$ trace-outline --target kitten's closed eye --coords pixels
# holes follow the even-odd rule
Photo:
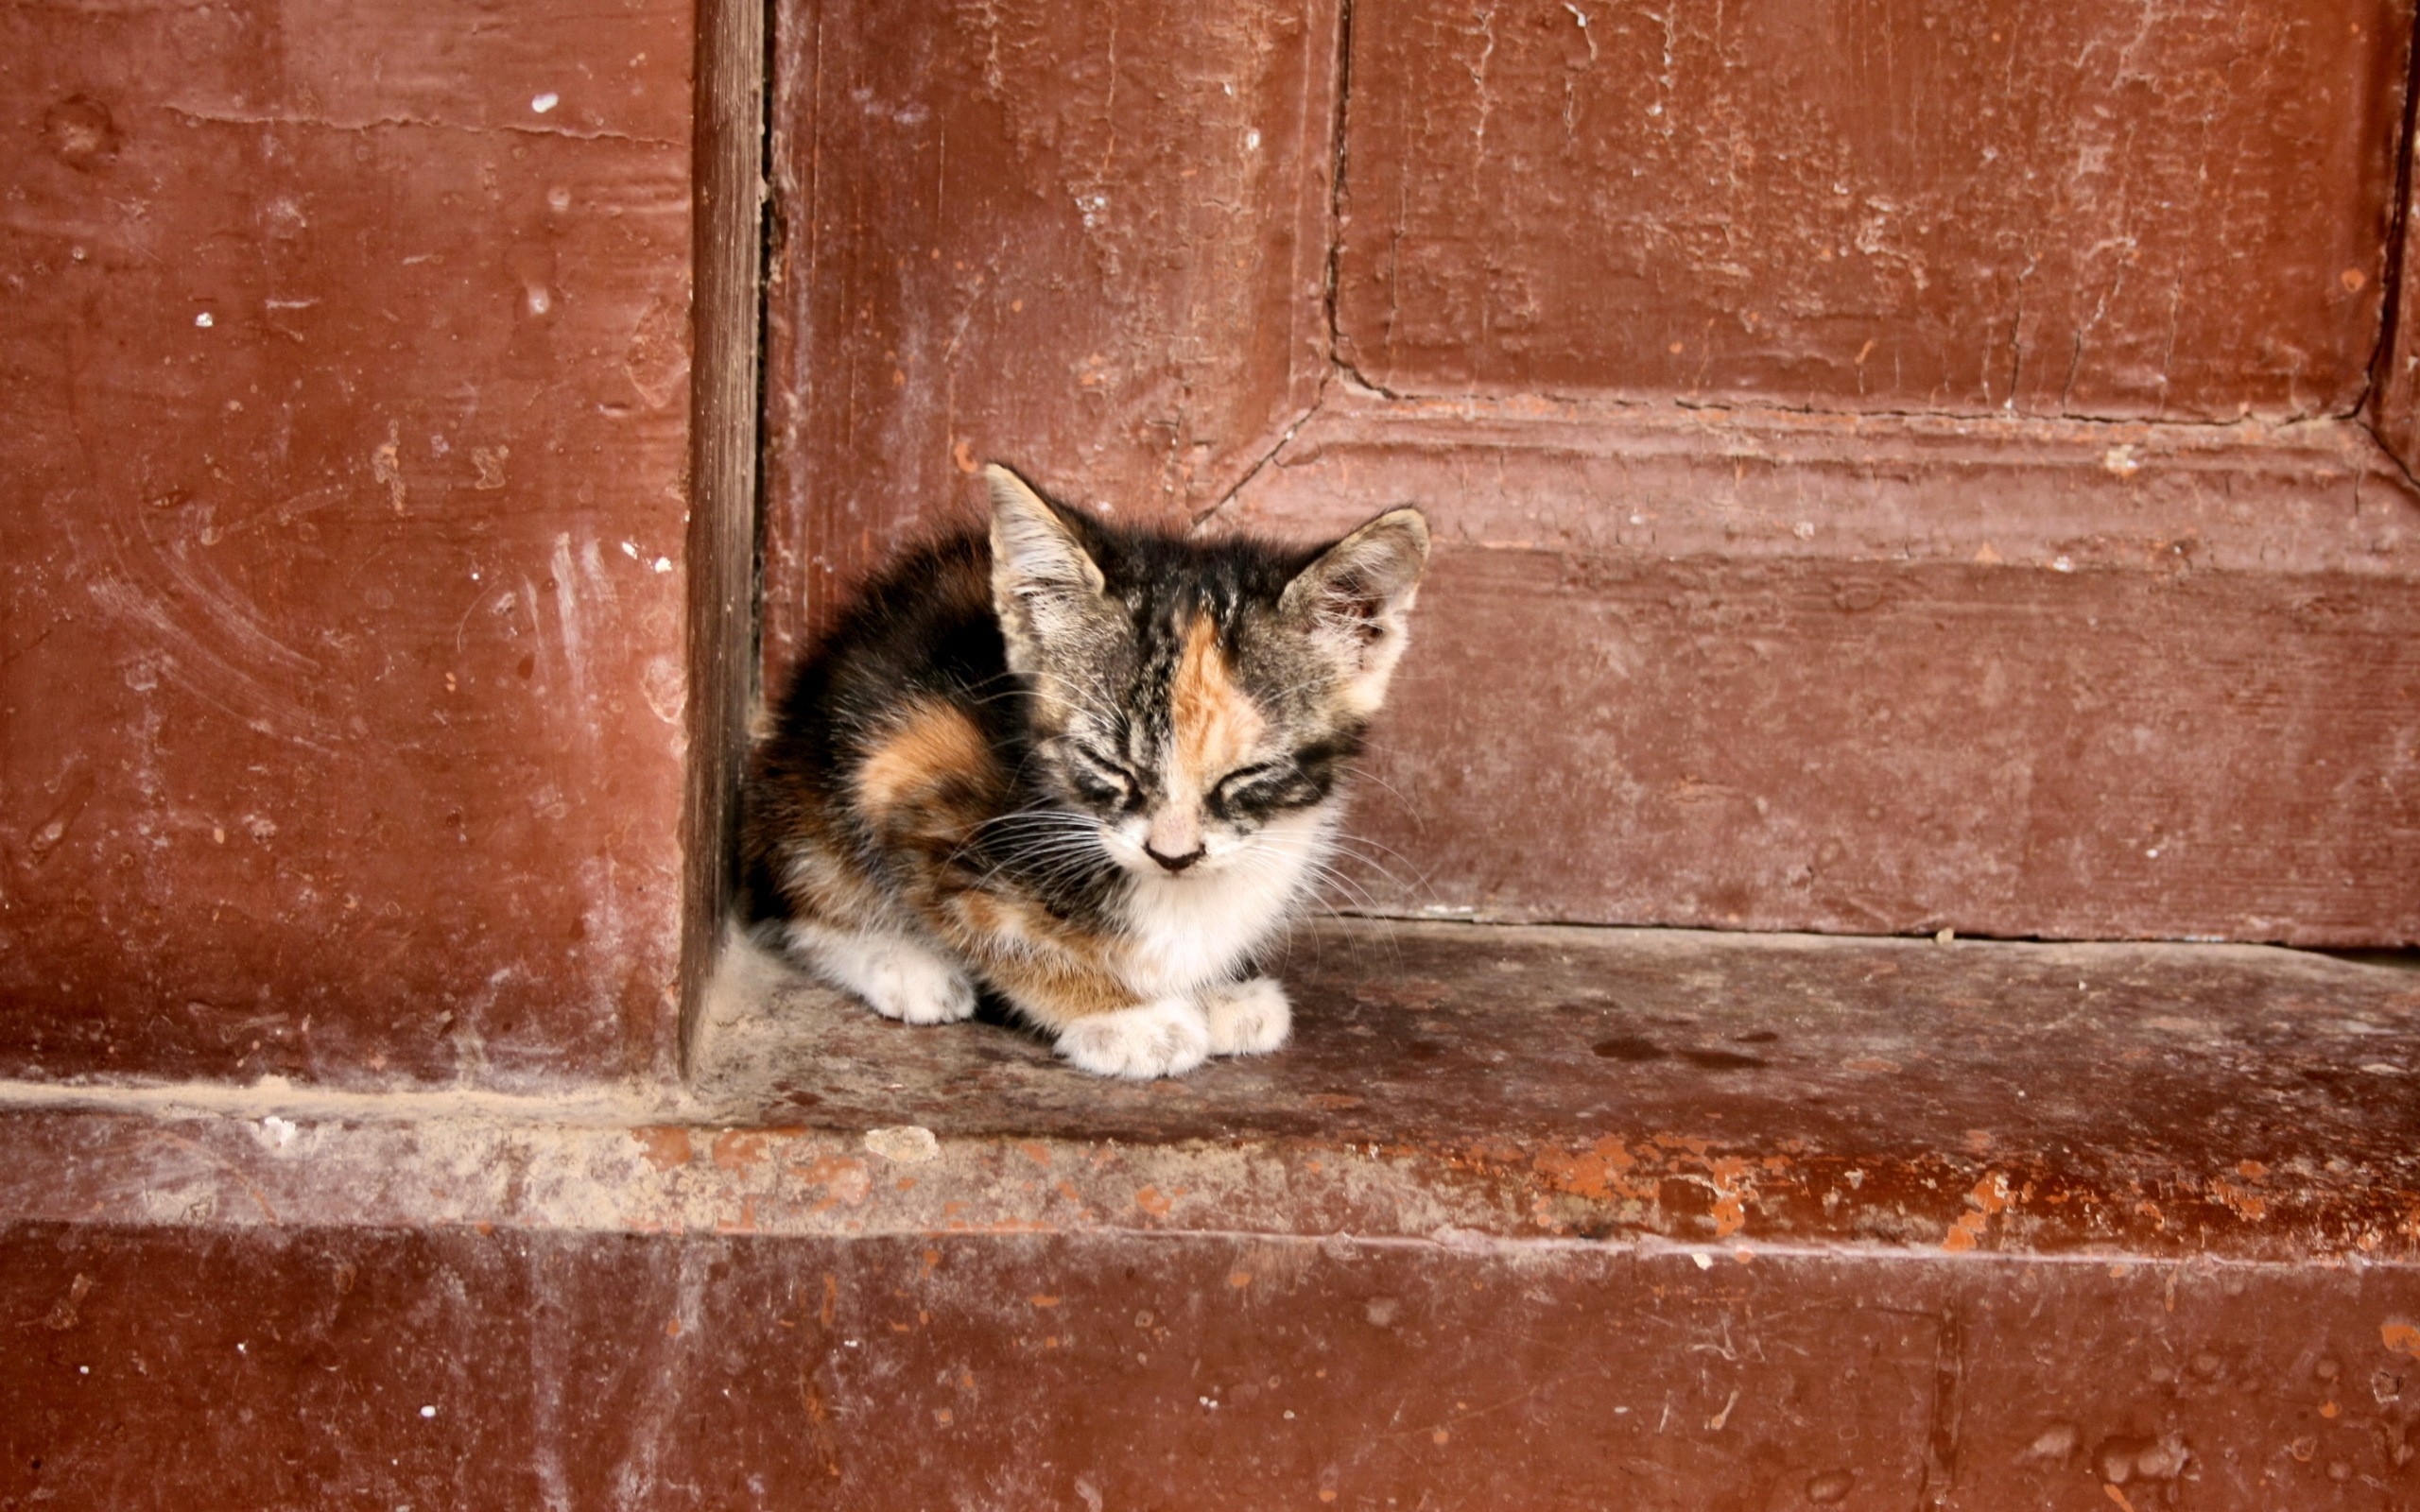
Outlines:
[[[1217,795],[1223,798],[1232,798],[1284,776],[1285,768],[1274,763],[1262,763],[1242,767],[1229,773],[1219,782],[1216,788]]]
[[[1263,814],[1315,802],[1322,796],[1317,786],[1291,762],[1269,762],[1239,768],[1220,780],[1210,796],[1210,807],[1223,816]]]
[[[1067,776],[1079,793],[1089,801],[1132,809],[1141,802],[1141,784],[1128,767],[1102,754],[1070,743],[1065,748]]]

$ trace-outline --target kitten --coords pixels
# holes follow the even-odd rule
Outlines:
[[[1205,542],[1109,524],[1045,500],[1003,467],[986,469],[993,511],[988,540],[971,531],[915,551],[872,584],[795,675],[753,756],[740,820],[745,909],[803,964],[889,1017],[918,1024],[970,1017],[981,984],[1054,1039],[1059,1054],[1090,1073],[1137,1078],[1182,1074],[1213,1055],[1275,1051],[1289,1035],[1290,1008],[1278,983],[1253,974],[1253,956],[1311,892],[1330,852],[1343,779],[1401,654],[1429,536],[1417,509],[1392,509],[1324,549],[1296,550],[1246,541]]]

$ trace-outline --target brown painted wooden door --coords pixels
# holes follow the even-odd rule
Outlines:
[[[785,665],[854,578],[916,531],[972,508],[975,465],[1007,458],[1080,504],[1207,529],[1324,532],[1401,501],[1427,507],[1443,540],[1414,654],[1357,822],[1393,859],[1359,880],[1364,905],[1431,914],[1797,928],[2386,941],[2420,934],[2420,520],[2410,481],[2363,419],[2390,307],[2411,11],[2399,0],[2163,8],[1866,0],[1758,7],[1576,0],[1002,4],[922,9],[786,0],[776,10],[765,661]]]

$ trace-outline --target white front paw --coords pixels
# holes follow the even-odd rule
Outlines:
[[[976,989],[965,976],[931,955],[911,947],[881,954],[870,962],[861,986],[864,999],[880,1014],[911,1024],[934,1024],[963,1021],[976,1012]]]
[[[785,940],[791,956],[835,985],[857,995],[879,1014],[915,1025],[958,1022],[972,1017],[977,1005],[976,988],[955,963],[921,943],[895,934],[833,928],[803,919],[787,924]]]
[[[1059,1035],[1056,1050],[1078,1067],[1098,1074],[1138,1079],[1183,1074],[1202,1063],[1210,1050],[1210,1032],[1201,1010],[1180,1000],[1166,1000],[1080,1019]]]
[[[1199,997],[1208,1026],[1210,1054],[1217,1055],[1251,1055],[1273,1052],[1285,1044],[1290,1034],[1290,1007],[1283,988],[1273,979],[1262,977],[1205,989]]]

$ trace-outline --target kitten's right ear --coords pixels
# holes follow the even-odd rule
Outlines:
[[[1425,516],[1416,507],[1403,507],[1380,514],[1320,554],[1285,589],[1280,607],[1337,663],[1348,705],[1364,715],[1374,713],[1383,701],[1390,677],[1407,644],[1408,620],[1429,553],[1431,537]]]
[[[1097,606],[1105,586],[1103,576],[1066,518],[1009,469],[993,463],[983,470],[992,506],[991,536],[993,601],[1007,642],[1011,670],[1028,674],[1038,670],[1043,644],[1081,623]]]

